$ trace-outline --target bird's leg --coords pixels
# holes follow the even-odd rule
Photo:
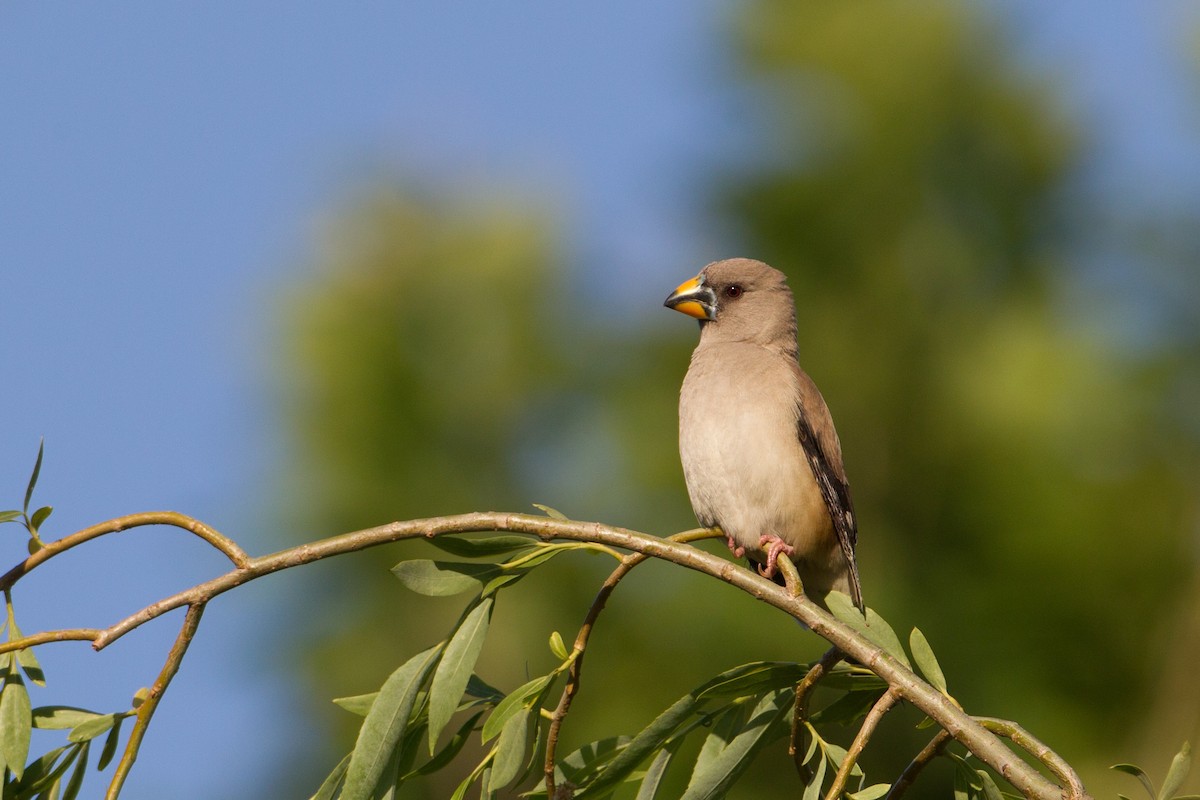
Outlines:
[[[742,558],[745,554],[745,547],[737,544],[733,538],[733,537],[727,534],[726,537],[726,542],[728,547],[736,559],[737,558]]]
[[[777,561],[780,554],[785,552],[790,558],[794,553],[794,548],[775,534],[765,534],[760,537],[759,545],[764,548],[767,555],[765,565],[760,565],[758,571],[764,577],[773,578],[777,570]]]

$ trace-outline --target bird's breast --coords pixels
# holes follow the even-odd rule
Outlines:
[[[735,541],[755,552],[760,536],[771,532],[803,551],[825,546],[831,533],[830,519],[797,435],[799,391],[794,370],[782,356],[748,345],[724,345],[709,352],[698,348],[683,384],[680,402],[680,452],[689,494],[695,512],[702,523],[720,525]]]

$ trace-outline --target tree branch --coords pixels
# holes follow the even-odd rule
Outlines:
[[[938,731],[928,744],[921,750],[905,768],[897,779],[892,785],[884,800],[898,800],[927,765],[942,752],[951,739],[949,732],[944,729]]]
[[[892,708],[899,698],[899,692],[894,687],[888,689],[876,702],[864,720],[837,772],[826,795],[826,800],[838,800],[845,788],[848,779],[859,756],[885,714]]]
[[[235,569],[144,608],[102,631],[93,641],[93,648],[100,650],[133,629],[175,608],[190,606],[189,621],[198,624],[199,608],[216,596],[264,575],[345,553],[405,539],[428,538],[454,533],[501,531],[531,534],[546,540],[562,539],[597,543],[661,559],[715,577],[788,614],[884,679],[897,693],[932,718],[1024,795],[1039,800],[1061,800],[1062,791],[1009,749],[999,738],[895,659],[803,596],[793,597],[788,590],[729,561],[687,545],[638,532],[592,522],[577,522],[517,513],[479,512],[391,523],[317,541],[252,559],[232,542],[196,520],[173,512],[151,512],[121,517],[52,542],[0,577],[0,589],[8,588],[29,571],[55,555],[98,536],[141,525],[165,524],[191,531],[226,555],[235,564]],[[178,665],[169,660],[159,681],[170,679]],[[185,628],[172,653],[186,649]]]

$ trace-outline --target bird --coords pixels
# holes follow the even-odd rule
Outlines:
[[[860,610],[865,609],[855,555],[857,527],[839,439],[829,409],[815,383],[799,366],[795,303],[784,273],[756,259],[735,258],[712,262],[670,294],[663,305],[699,320],[700,336],[681,387],[679,405],[679,451],[688,493],[696,518],[704,527],[720,527],[735,558],[747,557],[760,574],[778,581],[777,559],[785,553],[795,562],[805,594],[822,606],[831,590],[846,593]]]

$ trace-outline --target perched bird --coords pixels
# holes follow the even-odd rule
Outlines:
[[[787,553],[795,563],[806,594],[821,604],[829,590],[843,591],[862,609],[863,603],[855,556],[857,529],[838,436],[822,394],[798,364],[794,300],[783,273],[759,261],[741,258],[709,263],[696,277],[682,284],[666,300],[663,305],[698,319],[701,335],[682,385],[679,410],[679,447],[688,493],[699,523],[721,528],[735,557],[747,556],[765,577],[775,577],[778,554]]]

